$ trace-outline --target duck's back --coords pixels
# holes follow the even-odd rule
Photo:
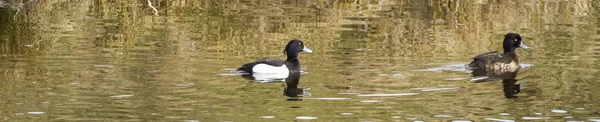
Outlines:
[[[285,66],[285,61],[280,59],[274,58],[267,58],[263,59],[257,60],[256,61],[242,65],[241,67],[236,70],[241,71],[242,71],[250,73],[257,72],[265,72],[262,70],[273,70],[271,71],[278,70],[282,69],[281,70],[285,69],[287,72],[287,68]]]
[[[502,55],[497,51],[491,51],[493,52],[488,52],[480,54],[474,57],[472,62],[469,64],[469,68],[471,69],[484,68],[490,63],[495,60],[498,60],[502,58]]]

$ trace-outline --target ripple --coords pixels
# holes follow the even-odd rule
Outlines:
[[[516,122],[513,120],[504,119],[490,118],[484,118],[484,120],[496,121],[501,122]]]
[[[489,77],[487,76],[480,76],[476,77],[472,77],[470,81],[479,81],[487,79],[489,79]]]
[[[420,94],[418,93],[399,93],[395,94],[361,94],[356,96],[371,97],[382,97],[397,96],[410,96]]]
[[[118,98],[122,98],[135,96],[132,94],[128,94],[126,95],[117,95],[111,96],[109,97]]]
[[[359,102],[366,103],[374,103],[381,102],[381,100],[363,100]]]
[[[174,86],[181,87],[187,87],[192,86],[195,84],[193,83],[187,83],[183,84],[177,84]]]
[[[44,112],[27,112],[27,114],[36,115],[41,115],[46,113]]]
[[[441,64],[442,66],[431,68],[416,70],[410,70],[413,71],[417,71],[432,72],[436,72],[451,71],[455,71],[469,73],[470,71],[464,66],[468,63],[466,62],[457,62],[455,63],[445,63],[431,64],[434,65],[439,65]]]
[[[226,69],[221,69],[223,70],[230,71],[227,73],[221,73],[216,75],[221,76],[242,76],[240,75],[251,74],[243,71],[237,71],[237,69],[224,68]]]
[[[403,74],[396,73],[391,75],[393,76],[391,77],[404,77],[404,75]]]
[[[422,91],[433,91],[448,90],[454,90],[460,88],[458,87],[452,87],[448,88],[437,88],[425,89],[419,90]]]
[[[399,119],[403,117],[399,116],[392,116],[391,118],[395,119]]]
[[[94,67],[101,68],[113,68],[116,66],[108,65],[94,65]]]
[[[460,81],[468,79],[466,78],[449,78],[444,80],[453,81]]]
[[[360,93],[339,93],[338,94],[349,95],[353,95],[362,94]]]
[[[455,116],[450,115],[435,115],[432,117],[441,118],[451,118]]]
[[[551,110],[551,112],[556,113],[568,113],[568,111],[564,110]]]
[[[216,75],[221,76],[239,76],[244,74],[232,73],[221,73]]]
[[[418,90],[431,89],[438,88],[436,87],[425,87],[423,88],[413,88],[410,90]]]
[[[296,119],[303,120],[313,120],[318,119],[318,117],[306,116],[297,116]]]
[[[353,113],[341,113],[341,115],[353,115]]]
[[[260,118],[267,119],[271,119],[276,117],[274,116],[261,116]]]
[[[238,69],[230,68],[223,68],[220,70],[230,71],[234,71]]]
[[[523,120],[539,120],[550,119],[550,117],[522,117]]]
[[[522,68],[526,68],[531,67],[534,65],[532,64],[521,63],[520,66]]]
[[[343,100],[352,99],[350,98],[304,98],[302,99],[307,99],[322,100]]]
[[[467,120],[453,120],[450,122],[471,122],[473,121]]]
[[[361,72],[380,72],[380,70],[378,69],[362,69],[357,71]]]
[[[600,122],[600,119],[588,119],[589,121],[594,122]]]
[[[504,116],[509,116],[511,114],[505,113],[499,113],[499,115]]]
[[[358,51],[372,51],[375,49],[362,48],[358,48],[354,50]]]

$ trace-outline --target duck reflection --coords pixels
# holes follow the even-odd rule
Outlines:
[[[307,93],[305,88],[298,88],[299,81],[302,74],[301,72],[290,72],[289,74],[283,75],[271,74],[273,75],[265,74],[245,74],[241,76],[244,78],[250,80],[258,81],[262,83],[273,83],[278,82],[285,81],[286,86],[283,91],[284,95],[290,97],[286,100],[291,101],[302,101],[301,97],[308,95],[311,93]]]
[[[527,82],[519,83],[521,84],[516,84],[518,80],[514,79],[516,78],[518,73],[518,68],[516,71],[510,72],[500,72],[486,71],[482,69],[474,69],[472,73],[473,79],[475,83],[479,82],[492,81],[500,79],[502,79],[503,89],[504,94],[506,98],[517,98],[519,97],[514,95],[519,94],[521,90],[526,83]]]
[[[243,74],[241,75],[244,79],[257,81],[262,83],[275,82],[280,82],[285,80],[289,75],[288,73],[272,73],[274,74],[266,73],[246,73],[248,74]]]
[[[299,97],[301,97],[305,95],[306,93],[305,89],[301,88],[298,88],[299,81],[301,76],[301,73],[297,72],[293,73],[291,73],[285,80],[287,86],[285,87],[283,91],[284,95],[290,97],[288,100],[289,101],[300,101]]]

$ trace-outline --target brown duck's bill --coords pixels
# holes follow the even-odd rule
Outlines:
[[[522,42],[521,42],[519,46],[520,47],[526,50],[528,50],[532,48],[528,46],[527,46]]]

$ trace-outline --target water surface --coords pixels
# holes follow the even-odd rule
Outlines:
[[[534,120],[551,121],[596,121],[600,119],[599,106],[600,100],[599,79],[600,29],[599,15],[600,2],[588,0],[576,1],[548,0],[516,1],[468,0],[463,1],[413,0],[387,0],[329,1],[325,0],[271,1],[178,1],[150,0],[158,12],[157,17],[145,1],[82,1],[74,2],[62,0],[24,2],[5,0],[0,3],[0,94],[0,120],[15,121],[274,121],[306,120],[327,121],[512,121]],[[530,51],[517,50],[521,62],[530,67],[520,69],[514,78],[517,83],[527,82],[515,98],[505,98],[502,79],[475,83],[469,73],[462,68],[475,55],[488,51],[501,50],[502,36],[508,32],[521,33],[526,44],[534,49]],[[264,57],[285,58],[281,51],[285,43],[293,38],[303,40],[315,53],[301,53],[300,58],[304,72],[297,86],[307,91],[300,96],[292,98],[283,94],[288,86],[284,82],[264,83],[247,80],[230,72],[240,65]]]

